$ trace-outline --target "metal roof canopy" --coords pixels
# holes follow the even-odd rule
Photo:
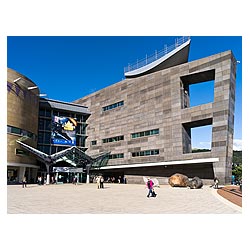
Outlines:
[[[91,114],[87,107],[77,104],[64,102],[50,99],[42,98],[40,98],[40,103],[41,107],[49,108],[59,110],[67,111],[84,114],[85,115],[89,115]]]
[[[47,154],[26,144],[22,142],[17,140],[16,142],[22,146],[22,147],[30,152],[35,155],[37,159],[44,163],[47,167],[47,168],[49,172],[49,167],[61,161],[65,161],[75,167],[91,168],[91,167],[95,168],[99,168],[104,165],[107,164],[109,152],[105,152],[101,154],[94,156],[91,157],[86,154],[81,150],[75,146],[69,147],[71,148],[66,149],[54,154],[50,155]]]

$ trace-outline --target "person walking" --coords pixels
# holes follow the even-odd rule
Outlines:
[[[100,181],[100,188],[103,188],[104,190],[104,180],[103,176],[101,176]]]
[[[214,179],[214,188],[217,189],[218,189],[218,186],[219,180],[216,176]]]
[[[99,190],[100,186],[100,176],[97,176],[96,179],[97,187]]]
[[[123,178],[123,183],[126,184],[127,182],[125,175]]]
[[[75,175],[73,179],[72,184],[77,185],[77,175]]]
[[[42,177],[40,176],[38,176],[38,185],[42,185]]]
[[[152,197],[152,192],[154,184],[152,180],[149,178],[148,179],[147,184],[146,184],[148,189],[148,193],[147,197],[149,198],[151,194]]]
[[[27,181],[25,175],[22,180],[22,187],[24,187],[22,188],[27,187]]]

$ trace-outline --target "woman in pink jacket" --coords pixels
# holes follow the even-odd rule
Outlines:
[[[152,192],[154,183],[153,182],[149,177],[148,180],[146,184],[149,191],[147,196],[149,199],[150,195],[150,193],[152,197]]]

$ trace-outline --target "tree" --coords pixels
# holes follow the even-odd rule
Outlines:
[[[241,180],[242,178],[242,165],[233,165],[232,170],[232,175],[234,175],[236,180]]]
[[[235,151],[234,149],[233,154],[233,160],[232,158],[233,165],[242,165],[242,151]]]
[[[241,180],[242,178],[242,151],[233,151],[232,168],[232,175],[234,175],[236,180]]]

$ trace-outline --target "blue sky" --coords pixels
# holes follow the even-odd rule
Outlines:
[[[73,101],[124,79],[124,67],[130,63],[134,63],[138,59],[143,59],[146,55],[151,55],[157,50],[162,50],[165,45],[172,45],[177,37],[157,36],[53,36],[9,36],[7,39],[7,66],[17,71],[31,79],[39,86],[41,93],[46,93],[48,98],[69,102]],[[242,39],[240,36],[191,36],[191,44],[189,58],[189,62],[198,59],[228,50],[232,50],[236,60],[241,62],[237,67],[236,94],[235,117],[235,128],[234,137],[241,144],[242,134]],[[207,148],[207,142],[211,141],[211,128],[204,128],[208,130],[194,129],[191,136],[196,139],[192,142],[194,147]],[[194,101],[193,105],[211,101],[211,95],[202,95],[202,93],[211,93],[211,84],[203,84],[195,88],[191,89],[193,96],[197,96],[199,99],[191,99]]]

